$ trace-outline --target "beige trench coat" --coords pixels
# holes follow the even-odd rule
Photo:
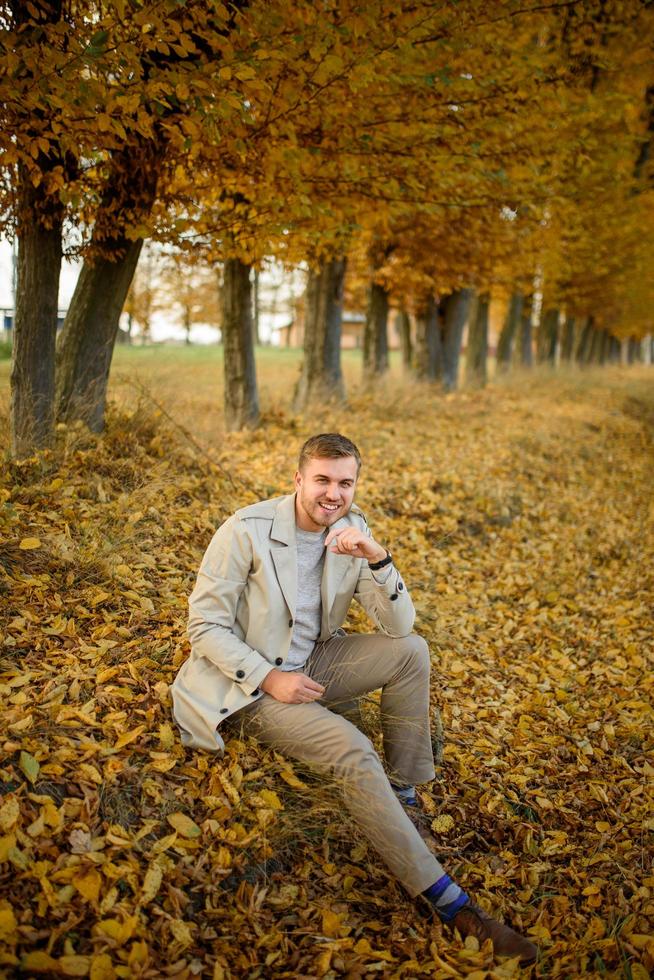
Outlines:
[[[272,668],[282,666],[288,655],[294,622],[297,585],[295,494],[250,505],[236,512],[216,532],[204,556],[190,601],[189,633],[192,649],[190,657],[182,666],[172,686],[173,712],[185,745],[220,752],[225,746],[217,730],[218,724],[262,694],[258,687]],[[412,601],[395,567],[378,572],[383,585],[376,581],[365,560],[326,551],[322,582],[322,618],[320,640],[329,639],[342,626],[353,598],[358,600],[378,627],[389,636],[406,636],[412,631],[415,615]],[[356,506],[332,526],[336,528],[352,525],[370,534],[362,512]]]

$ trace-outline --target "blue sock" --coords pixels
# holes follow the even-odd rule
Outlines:
[[[422,893],[433,906],[440,919],[445,922],[450,922],[469,900],[467,894],[445,874]]]
[[[400,802],[406,805],[417,806],[418,804],[415,786],[401,787],[391,783],[393,789]]]

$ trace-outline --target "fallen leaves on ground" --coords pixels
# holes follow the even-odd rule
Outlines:
[[[509,977],[521,974],[517,963],[495,964],[488,949],[453,939],[423,917],[348,819],[337,793],[289,760],[231,732],[223,759],[182,749],[170,712],[169,685],[187,654],[186,602],[203,551],[215,527],[239,505],[288,490],[299,443],[314,430],[341,428],[358,441],[365,460],[359,500],[378,539],[391,547],[416,599],[419,624],[433,652],[433,697],[443,716],[446,738],[443,768],[433,785],[420,789],[443,861],[480,903],[530,935],[543,949],[536,975],[646,978],[654,965],[654,871],[652,867],[652,649],[654,396],[645,380],[613,371],[583,382],[555,379],[445,398],[396,386],[375,402],[360,393],[346,410],[328,409],[299,420],[272,413],[258,432],[232,435],[203,454],[183,444],[155,418],[114,413],[105,436],[98,440],[75,429],[63,430],[56,450],[7,467],[0,485],[2,638],[0,722],[4,756],[0,773],[0,972],[105,979],[124,977]],[[375,705],[366,701],[363,714],[374,738],[380,738]],[[364,614],[354,611],[349,628],[368,629]]]

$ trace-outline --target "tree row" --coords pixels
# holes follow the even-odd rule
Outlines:
[[[356,2],[166,0],[10,0],[0,15],[0,113],[2,230],[18,241],[18,275],[12,385],[12,450],[22,456],[51,441],[55,420],[83,419],[94,431],[102,429],[108,376],[120,318],[144,241],[154,239],[201,266],[224,265],[223,320],[228,418],[233,426],[254,420],[250,275],[266,258],[310,268],[306,299],[304,364],[295,402],[300,409],[318,397],[343,393],[335,339],[346,264],[353,283],[371,283],[364,361],[371,376],[384,368],[384,316],[390,302],[416,316],[415,370],[452,386],[461,330],[476,296],[469,342],[483,352],[484,312],[497,289],[512,297],[504,345],[510,347],[529,319],[524,310],[542,301],[541,334],[561,322],[583,324],[591,346],[651,333],[653,221],[651,143],[654,126],[654,11],[637,0],[585,0],[527,7],[512,0],[398,4],[383,0]],[[55,335],[59,273],[66,254],[84,259],[61,336]]]

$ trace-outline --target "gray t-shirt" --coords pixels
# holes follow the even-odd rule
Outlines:
[[[321,585],[325,554],[325,542],[326,531],[309,532],[296,527],[297,557],[297,590],[296,609],[292,637],[288,657],[281,670],[292,670],[304,666],[320,634],[322,605],[321,598]]]

